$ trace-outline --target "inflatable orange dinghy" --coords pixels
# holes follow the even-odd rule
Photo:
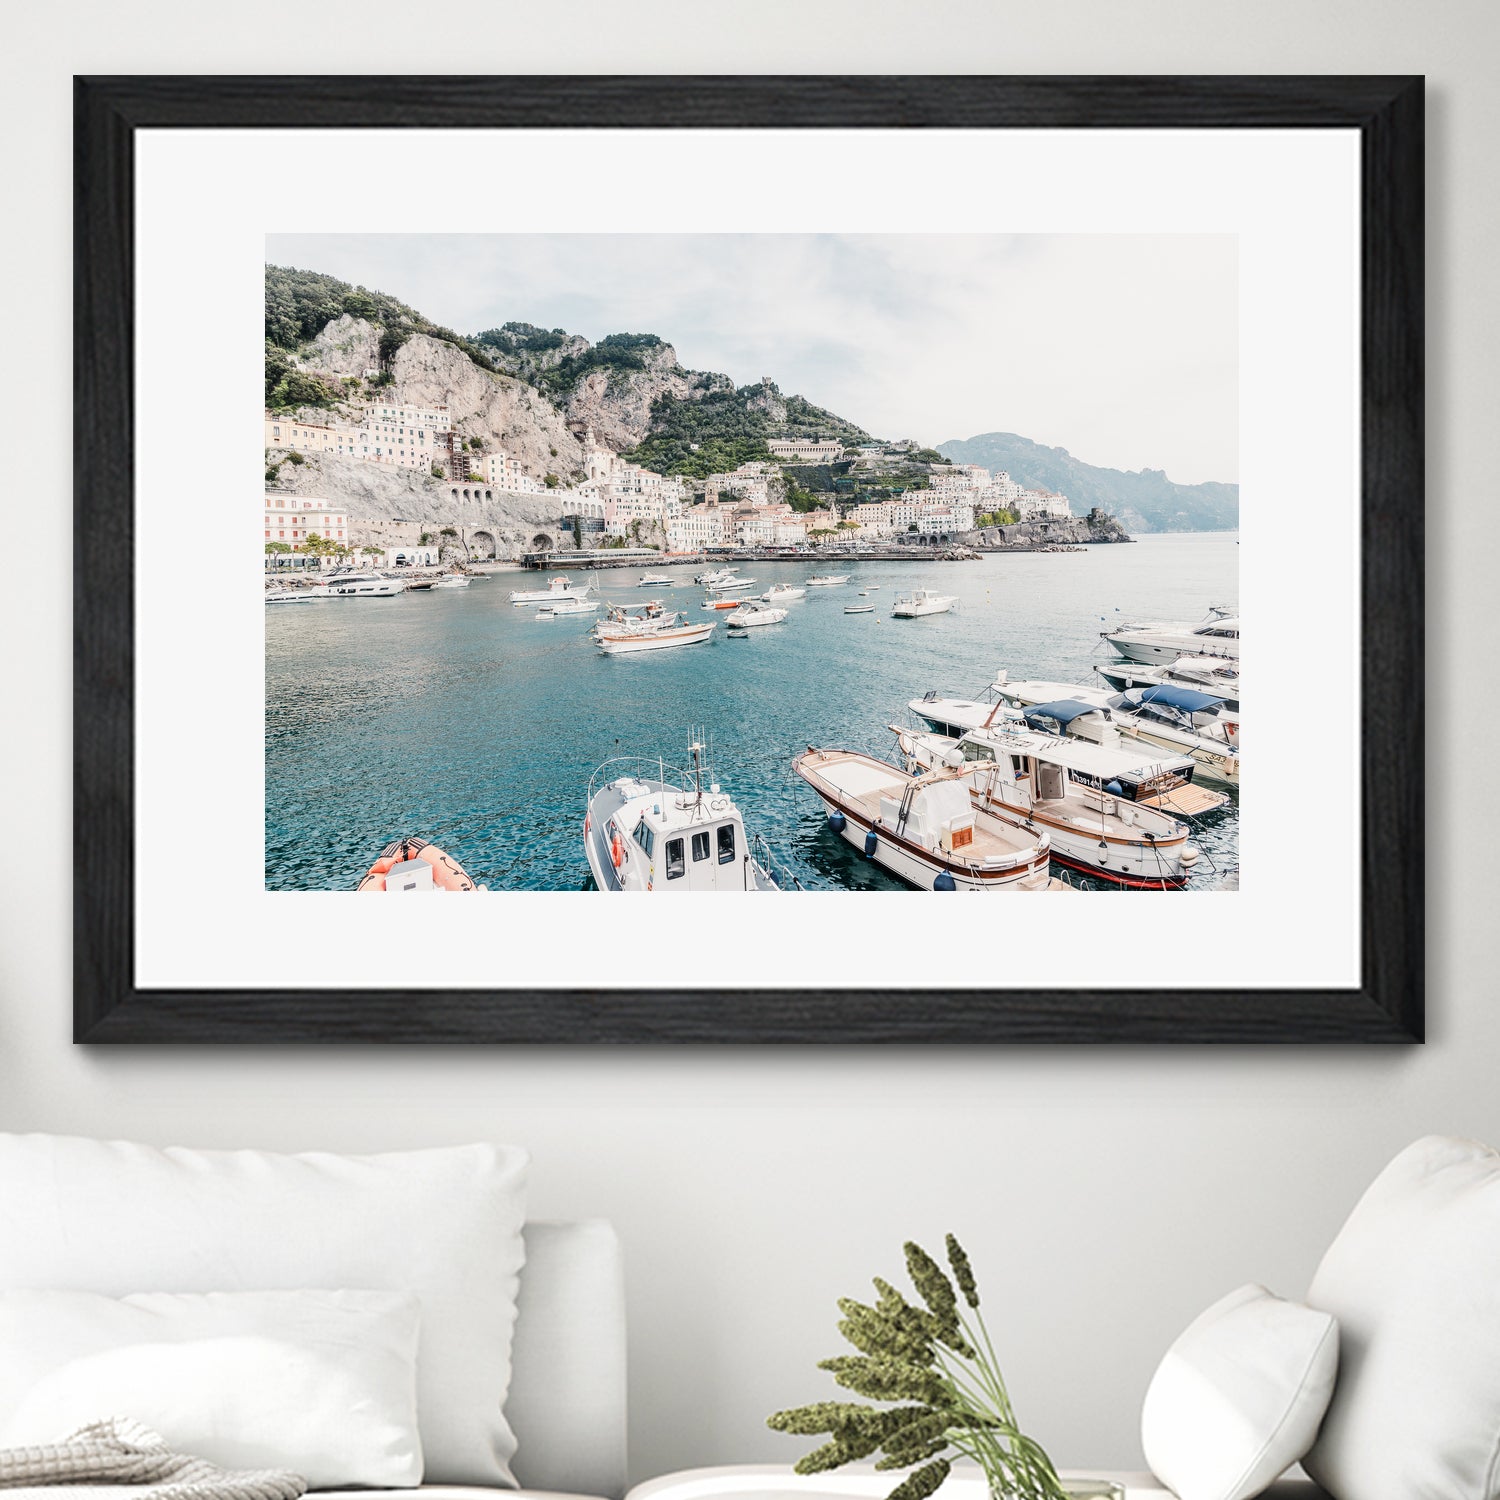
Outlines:
[[[463,868],[444,851],[434,844],[414,837],[389,843],[356,887],[358,892],[377,892],[418,890],[457,891],[473,891],[478,888]],[[388,883],[388,877],[397,866],[411,866],[402,870],[396,881]],[[428,873],[419,867],[423,863],[430,868],[430,884]]]

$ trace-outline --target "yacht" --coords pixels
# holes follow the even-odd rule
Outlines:
[[[667,587],[672,586],[674,580],[666,575],[657,573],[642,575],[636,586],[641,588],[650,587]]]
[[[335,572],[323,581],[313,585],[310,591],[320,597],[393,597],[404,592],[406,585],[404,581],[385,578],[377,573]]]
[[[459,574],[448,574],[435,581],[433,585],[434,589],[462,589],[470,586],[470,579],[467,575]]]
[[[267,605],[274,604],[298,603],[311,602],[328,596],[320,590],[304,588],[298,589],[273,588],[265,591],[264,601]]]
[[[951,612],[958,602],[957,597],[940,595],[926,589],[915,589],[911,593],[898,596],[892,605],[892,616],[900,618],[915,618]]]
[[[1192,764],[1180,757],[1143,765],[1138,754],[1036,732],[1024,725],[1004,720],[967,731],[959,739],[892,727],[909,773],[920,774],[942,767],[966,771],[974,806],[1049,833],[1053,862],[1125,888],[1174,889],[1183,887],[1200,857],[1186,825],[1157,806],[1126,794],[1126,786],[1155,798],[1192,778]]]
[[[1121,736],[1191,757],[1200,767],[1200,779],[1238,788],[1240,764],[1238,715],[1226,712],[1223,700],[1189,689],[1167,685],[1133,688],[1120,695],[1071,684],[1043,681],[1010,682],[1002,670],[991,689],[1003,701],[1020,712],[1051,701],[1068,700],[1086,703],[1099,710]]]
[[[691,786],[680,787],[668,781],[660,762],[626,757],[607,761],[595,771],[588,788],[583,835],[585,854],[598,891],[691,892],[730,891],[777,892],[780,888],[771,872],[769,856],[757,857],[764,844],[747,836],[740,810],[716,781],[703,788],[702,745],[692,744]],[[596,787],[602,774],[609,771],[613,778]],[[644,774],[623,774],[627,765]]]
[[[1240,711],[1240,667],[1237,659],[1208,656],[1182,656],[1167,665],[1146,666],[1131,662],[1114,662],[1095,666],[1094,670],[1101,680],[1117,692],[1125,692],[1132,688],[1173,684],[1218,696],[1234,714]]]
[[[673,615],[644,629],[628,628],[621,630],[601,622],[594,632],[594,637],[601,651],[607,654],[631,654],[703,643],[710,639],[717,622],[712,621],[697,625],[680,621],[680,617]]]
[[[695,575],[694,582],[700,585],[707,586],[727,581],[738,571],[736,566],[725,566]]]
[[[961,770],[940,769],[918,776],[857,751],[810,747],[793,759],[793,771],[812,788],[827,812],[829,828],[889,872],[918,889],[949,891],[1043,890],[1055,887],[1049,873],[1050,836],[1042,829],[1029,830],[974,806],[966,777]]]
[[[1169,778],[1160,770],[1161,758],[1155,745],[1145,754],[1141,737],[1124,734],[1107,707],[1089,699],[1099,697],[1088,690],[1050,684],[1065,695],[1019,708],[1014,698],[998,697],[1010,685],[1002,681],[995,684],[989,702],[940,697],[935,691],[907,704],[911,712],[937,734],[958,740],[971,730],[1004,722],[1013,728],[1027,728],[1067,741],[1133,753],[1140,769],[1134,774],[1117,773],[1112,777],[1122,788],[1120,795],[1132,801],[1142,801],[1180,815],[1196,816],[1219,810],[1230,800],[1226,794],[1203,787],[1194,773],[1210,778],[1201,761],[1177,751],[1169,760],[1174,769]]]
[[[760,596],[762,601],[771,604],[781,604],[800,599],[806,598],[806,588],[780,584],[776,584]]]
[[[806,588],[839,586],[847,584],[851,575],[815,575],[806,579]]]
[[[1145,664],[1169,664],[1184,655],[1199,655],[1239,659],[1240,620],[1237,614],[1223,606],[1213,606],[1205,619],[1196,626],[1158,622],[1126,625],[1099,633],[1120,655],[1132,661]]]
[[[730,576],[705,586],[710,593],[737,592],[749,588],[758,581],[753,578],[741,578]]]
[[[552,577],[546,590],[514,590],[509,593],[509,602],[518,608],[533,604],[550,604],[564,600],[585,599],[591,589],[591,584],[576,588],[566,575]]]
[[[553,604],[540,606],[534,620],[547,620],[572,617],[595,612],[600,606],[597,602],[584,600],[563,600]]]
[[[788,610],[747,602],[725,618],[726,626],[737,628],[747,628],[755,626],[779,624],[787,618]]]

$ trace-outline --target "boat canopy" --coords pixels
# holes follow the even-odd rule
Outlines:
[[[1036,719],[1051,719],[1064,729],[1075,719],[1091,713],[1103,712],[1099,705],[1072,699],[1063,699],[1031,707],[1024,710],[1025,721],[1035,727]]]
[[[1148,687],[1130,689],[1124,696],[1132,702],[1141,704],[1158,703],[1189,713],[1195,713],[1224,707],[1224,699],[1198,691],[1171,684],[1164,684]]]

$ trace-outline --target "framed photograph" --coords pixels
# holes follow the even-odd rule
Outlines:
[[[1416,77],[113,78],[76,79],[75,1039],[86,1042],[1410,1042],[1423,1038],[1423,86]],[[1253,678],[1249,775],[1241,782],[1240,673]]]

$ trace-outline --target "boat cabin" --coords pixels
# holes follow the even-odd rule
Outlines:
[[[1042,801],[1063,799],[1068,783],[1126,801],[1146,802],[1192,782],[1195,765],[1189,758],[1177,757],[1143,764],[1132,754],[1118,754],[1082,741],[1055,737],[1051,744],[1039,744],[1036,736],[995,728],[964,733],[951,755],[970,765],[1000,762],[1002,776],[1008,768],[1012,781],[1025,784],[1033,800]]]

